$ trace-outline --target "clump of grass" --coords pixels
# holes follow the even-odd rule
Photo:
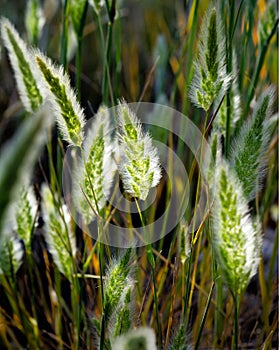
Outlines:
[[[268,269],[262,255],[262,237],[276,221],[272,204],[277,193],[272,182],[263,190],[263,196],[258,196],[265,173],[264,168],[270,156],[269,180],[275,178],[277,171],[275,149],[278,137],[274,135],[275,121],[270,119],[275,91],[271,88],[259,93],[273,75],[271,67],[263,68],[265,52],[275,53],[275,44],[271,47],[277,24],[272,3],[258,4],[254,11],[259,12],[259,6],[265,6],[264,15],[254,19],[251,4],[241,2],[237,11],[234,1],[228,4],[210,3],[196,40],[196,27],[204,10],[196,0],[187,9],[187,17],[181,15],[179,2],[173,14],[157,3],[157,11],[144,13],[143,20],[155,19],[161,29],[160,37],[156,27],[145,33],[150,45],[138,48],[138,39],[122,44],[126,13],[130,8],[117,1],[67,1],[63,3],[62,23],[47,23],[42,39],[47,55],[28,47],[8,20],[1,18],[1,33],[9,55],[25,110],[30,114],[13,139],[4,146],[0,164],[0,280],[6,302],[0,304],[1,331],[0,348],[58,348],[116,350],[120,349],[151,350],[167,348],[172,350],[205,347],[239,349],[245,340],[252,348],[273,348],[278,319],[273,316],[274,268],[278,246],[276,236]],[[122,98],[117,106],[116,125],[110,119],[108,106],[122,96],[134,96],[143,81],[138,75],[143,66],[137,64],[138,56],[150,62],[149,52],[156,52],[155,63],[149,74],[140,99],[164,96],[163,101],[179,108],[186,105],[184,88],[191,82],[188,95],[194,104],[206,111],[203,136],[209,136],[210,153],[204,164],[205,139],[201,140],[199,167],[174,136],[156,129],[155,135],[173,151],[168,154],[165,170],[161,169],[158,152],[152,142],[152,135],[145,132],[137,116]],[[40,148],[47,141],[46,132],[52,124],[53,115],[64,140],[74,148],[71,154],[78,155],[72,177],[74,209],[83,217],[85,225],[77,230],[63,203],[69,193],[60,193],[60,170],[53,165],[54,149],[48,141],[50,179],[43,160],[38,163],[47,184],[33,186],[40,201],[36,204],[29,194],[32,170]],[[191,191],[190,204],[177,230],[156,244],[149,243],[145,226],[147,218],[161,216],[168,206],[172,190],[168,183],[169,171],[173,173],[172,152],[178,150],[187,169],[190,165],[189,179]],[[145,248],[128,248],[121,254],[118,249],[90,239],[82,232],[97,218],[97,236],[99,240],[109,224],[129,228],[137,237],[139,222],[143,233],[142,241],[148,243]],[[255,315],[258,337],[253,338],[253,332],[242,308],[252,292],[245,289],[260,268],[257,295],[261,295],[261,316]],[[91,96],[92,101],[103,100],[103,106],[92,106],[97,112],[87,133],[85,129],[86,111],[80,106],[81,80],[97,91],[99,86],[103,96]],[[27,36],[32,44],[38,44],[41,27],[38,0],[29,0],[27,7]],[[120,173],[121,190],[139,213],[126,213],[109,202],[115,171]],[[206,169],[207,190],[209,206],[196,231],[190,219],[201,210],[198,199],[202,182],[200,169]],[[52,37],[49,46],[43,41],[57,24],[61,25],[61,68],[48,58],[59,56],[51,50],[58,45]],[[72,23],[78,44],[75,70],[67,59],[68,23]],[[94,74],[86,70],[90,57],[83,56],[82,44],[92,35],[97,40],[94,52]],[[142,212],[140,206],[154,186],[158,186],[153,204]],[[192,109],[189,114],[197,125],[202,126],[203,115],[199,109]],[[238,34],[244,44],[243,57],[234,41]],[[194,64],[194,77],[191,69],[192,52],[197,45],[198,57]],[[72,89],[68,73],[76,72],[76,90]],[[164,112],[164,108],[154,108],[149,121]],[[59,138],[58,166],[62,159],[63,147]],[[88,4],[93,8],[94,18],[86,17]],[[234,335],[231,345],[232,332],[230,320],[234,312]],[[53,108],[39,109],[47,99]],[[175,186],[185,186],[174,173]],[[172,23],[179,34],[174,36],[169,30]],[[167,226],[165,222],[161,229],[164,236]],[[255,91],[259,98],[251,104]],[[117,136],[113,137],[111,132],[116,126]],[[40,231],[47,242],[40,241]],[[248,111],[252,105],[253,112],[249,118]],[[257,59],[256,67],[250,66]],[[125,79],[121,84],[121,72]],[[49,263],[50,254],[54,263]]]

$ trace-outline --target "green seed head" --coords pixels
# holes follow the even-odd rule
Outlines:
[[[36,54],[36,61],[41,72],[49,88],[51,94],[54,107],[56,114],[59,127],[65,140],[71,144],[80,147],[83,139],[83,127],[85,123],[85,119],[84,114],[70,85],[69,79],[63,71],[61,67],[59,69],[52,64],[52,62],[41,54]]]
[[[195,70],[194,77],[189,90],[189,95],[194,104],[208,111],[214,101],[226,91],[232,78],[227,73],[225,63],[226,54],[225,37],[223,28],[216,7],[210,7],[203,20],[199,43],[199,53],[197,61],[195,63]]]
[[[152,141],[149,135],[144,133],[140,123],[136,116],[129,108],[127,104],[124,102],[119,105],[118,115],[119,119],[119,132],[118,137],[120,145],[122,151],[121,160],[119,164],[119,170],[125,190],[130,196],[139,198],[143,200],[147,198],[150,188],[157,185],[161,177],[161,173],[159,165],[159,159],[156,148],[152,146]]]
[[[253,111],[253,116],[249,121],[245,123],[236,139],[233,142],[232,152],[230,157],[232,166],[235,170],[239,180],[241,182],[244,194],[248,201],[253,199],[256,194],[256,188],[261,189],[261,181],[264,175],[264,170],[265,160],[264,155],[267,148],[269,138],[268,123],[268,119],[271,114],[271,108],[274,97],[274,90],[269,87],[260,98]]]
[[[6,19],[4,17],[1,21],[1,30],[3,39],[5,45],[8,50],[10,60],[14,71],[18,89],[20,94],[21,99],[25,108],[29,112],[35,112],[41,105],[43,101],[43,98],[39,90],[37,79],[39,73],[34,64],[34,59],[26,45],[10,22]]]
[[[233,170],[224,162],[220,161],[218,165],[215,178],[216,182],[214,205],[212,213],[213,231],[212,244],[220,267],[224,273],[226,282],[231,290],[235,295],[241,293],[247,285],[250,279],[256,272],[259,259],[260,241],[260,234],[253,222],[248,212],[247,204],[243,194],[242,188]]]

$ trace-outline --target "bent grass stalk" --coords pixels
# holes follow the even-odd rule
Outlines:
[[[83,31],[85,23],[88,5],[88,0],[79,0],[70,2],[70,16],[78,42],[78,48],[76,54],[76,85],[77,99],[80,100],[81,96],[81,79],[82,57],[82,53],[83,35]]]

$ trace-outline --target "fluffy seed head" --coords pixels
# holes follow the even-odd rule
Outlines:
[[[145,327],[141,327],[139,328],[131,331],[124,335],[117,338],[115,343],[112,348],[112,350],[124,350],[122,349],[129,350],[156,350],[156,341],[154,332],[152,329]]]
[[[1,242],[0,249],[0,275],[3,274],[10,278],[11,277],[16,273],[20,266],[22,262],[24,250],[18,238],[13,237],[9,236],[10,237],[5,237],[5,239]]]
[[[36,66],[34,59],[26,45],[12,24],[5,18],[1,18],[1,34],[6,48],[7,48],[11,64],[14,71],[20,97],[27,112],[35,112],[43,102],[43,98],[38,86],[37,81],[40,74]]]
[[[48,248],[60,272],[62,273],[70,280],[72,279],[73,269],[73,258],[76,253],[76,244],[75,235],[66,219],[70,217],[66,206],[59,206],[59,203],[53,196],[48,186],[43,185],[42,189],[43,205],[43,217],[45,224],[45,236]]]
[[[37,206],[35,196],[33,192],[31,186],[29,189],[23,188],[20,193],[20,197],[15,209],[16,220],[17,226],[16,231],[21,239],[24,241],[26,247],[31,248],[31,235],[32,231],[37,210]]]
[[[271,109],[274,98],[274,88],[268,88],[261,96],[254,108],[252,118],[248,121],[245,124],[242,128],[239,135],[233,142],[230,158],[232,167],[234,168],[239,179],[242,185],[243,191],[248,201],[253,199],[256,194],[256,189],[261,189],[261,181],[264,175],[265,161],[264,156],[268,143],[270,134],[269,133],[268,120],[271,115]]]
[[[253,222],[249,214],[247,204],[243,194],[242,188],[236,176],[226,163],[221,161],[217,166],[215,194],[213,212],[212,210],[213,233],[212,242],[216,257],[221,268],[224,273],[226,282],[231,290],[235,295],[240,293],[244,290],[252,276],[256,273],[259,260],[261,245],[261,237],[259,229]]]
[[[121,176],[125,191],[127,193],[132,197],[136,197],[144,200],[147,198],[150,188],[154,187],[159,183],[161,176],[161,171],[159,163],[159,158],[157,149],[152,144],[152,140],[148,133],[145,133],[142,129],[140,122],[136,116],[126,103],[124,102],[119,104],[118,111],[119,130],[118,137],[120,145],[121,157],[120,161],[118,165],[119,172]]]
[[[188,227],[186,222],[182,222],[180,226],[179,237],[178,242],[178,246],[179,256],[182,263],[184,264],[188,257],[189,257],[190,251],[190,245],[188,231]]]
[[[131,279],[129,279],[130,268],[130,264],[132,251],[130,247],[118,260],[112,261],[111,265],[107,269],[106,277],[106,282],[104,286],[104,313],[107,323],[118,305],[120,301],[124,298],[128,291],[128,287],[132,287]]]
[[[75,94],[70,85],[70,81],[68,75],[63,72],[63,68],[55,66],[51,60],[38,51],[35,54],[36,61],[41,72],[48,86],[48,90],[45,92],[51,97],[51,101],[56,115],[58,125],[63,137],[69,144],[80,147],[83,139],[83,127],[85,123],[85,117],[83,111],[78,102]]]
[[[82,149],[83,154],[80,160],[76,171],[74,175],[74,179],[73,200],[78,211],[82,214],[84,222],[88,225],[93,219],[96,213],[100,214],[100,212],[105,205],[110,192],[114,175],[117,168],[113,158],[114,152],[114,142],[111,138],[110,121],[110,116],[107,108],[101,106],[94,118],[93,122],[89,129],[83,144]],[[88,203],[89,200],[91,204]]]
[[[112,326],[110,328],[114,338],[123,334],[127,333],[132,326],[131,314],[132,294],[133,287],[133,283],[132,280],[130,284],[129,282],[123,293],[123,300],[120,300],[119,304],[116,310],[112,316],[112,321],[114,322],[111,322]]]
[[[208,10],[203,20],[199,43],[199,52],[197,61],[195,63],[195,71],[193,80],[190,87],[189,94],[191,99],[194,104],[208,111],[214,101],[226,91],[232,78],[226,73],[226,52],[224,32],[218,9],[214,5],[208,9]]]

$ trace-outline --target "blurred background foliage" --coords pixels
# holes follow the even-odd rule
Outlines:
[[[112,50],[110,70],[112,84],[115,99],[123,97],[130,102],[142,100],[151,102],[162,101],[173,104],[176,109],[183,110],[190,118],[196,109],[187,102],[187,87],[191,79],[193,66],[192,62],[196,51],[198,27],[210,1],[128,0],[117,1],[118,10],[112,42]],[[243,3],[234,36],[234,46],[237,56],[237,63],[240,74],[239,83],[241,90],[245,95],[251,81],[260,47],[259,32],[259,23],[266,10],[266,0],[252,1]],[[90,6],[87,12],[86,25],[84,29],[82,67],[82,105],[87,108],[89,104],[96,110],[101,101],[101,91],[103,68],[103,56],[97,24],[96,15]],[[61,0],[44,0],[42,4],[44,25],[37,45],[52,58],[59,62],[60,57],[61,24],[63,5]],[[257,94],[269,83],[278,86],[278,63],[277,38],[274,36],[266,54],[264,63],[261,70]],[[16,1],[0,0],[0,13],[12,21],[24,39],[30,42],[27,33],[25,22],[27,1]],[[2,112],[17,102],[16,89],[8,62],[1,66],[1,78],[0,107]],[[72,30],[70,26],[68,48],[68,70],[73,78],[75,74],[75,57],[76,44]],[[104,29],[106,30],[106,13],[102,9],[101,14]],[[240,5],[240,1],[236,1],[236,9]],[[192,29],[195,34],[192,38]]]

